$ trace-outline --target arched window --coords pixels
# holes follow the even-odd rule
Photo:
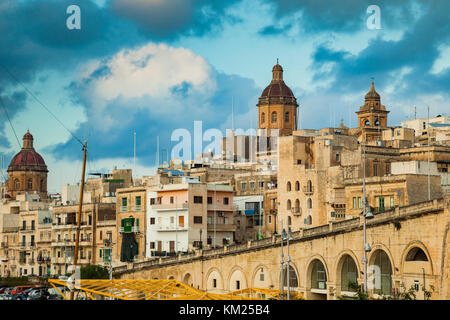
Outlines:
[[[375,126],[379,126],[380,125],[380,121],[377,119],[374,124]]]
[[[291,206],[292,208],[291,204],[291,200],[288,200],[287,203],[287,210],[291,210]]]
[[[299,199],[296,199],[295,204],[295,212],[298,213],[300,212],[300,203]]]
[[[343,262],[341,272],[341,290],[344,291],[356,291],[356,288],[351,287],[350,284],[353,283],[357,284],[357,267],[353,259],[353,258],[346,254],[343,258]]]
[[[313,191],[312,184],[311,180],[308,180],[307,185],[307,190],[308,192],[312,192]]]
[[[304,219],[304,224],[307,225],[311,225],[312,223],[312,216],[310,215],[308,215],[308,217]]]
[[[299,191],[300,189],[300,185],[298,181],[296,181],[295,188],[296,191]]]
[[[32,190],[33,188],[33,186],[32,179],[28,179],[27,182],[27,188],[28,190]]]
[[[365,120],[364,124],[365,126],[369,126],[370,125],[370,121],[369,120]]]
[[[406,257],[406,261],[428,261],[428,259],[425,253],[422,249],[418,247],[413,247],[408,253]]]
[[[289,181],[287,184],[287,191],[290,192],[291,190],[291,184]]]
[[[20,183],[18,179],[15,179],[14,183],[15,187],[16,190],[20,190]]]
[[[289,122],[289,117],[290,119],[289,113],[290,112],[285,112],[285,122]]]
[[[44,181],[42,178],[40,181],[40,191],[44,191]]]
[[[291,288],[296,287],[298,287],[298,278],[295,270],[290,264],[289,266],[289,285]],[[287,273],[287,264],[283,269],[283,281],[284,287],[287,287],[287,282],[288,278]]]
[[[265,115],[264,111],[261,115],[261,122],[264,123],[265,121]]]
[[[378,272],[377,269],[379,270],[380,278],[380,286],[374,290],[375,293],[385,295],[392,295],[392,269],[390,261],[388,255],[382,250],[377,250],[374,254],[373,266],[374,264],[375,268],[374,272]]]
[[[274,110],[274,112],[272,112],[271,117],[271,121],[272,123],[276,123],[277,121],[277,114]]]
[[[309,198],[307,200],[307,208],[310,209],[312,208],[312,200],[313,199]]]
[[[319,260],[315,259],[313,262],[311,274],[311,288],[314,289],[326,289],[326,285],[327,277],[325,269],[323,263]]]
[[[289,226],[293,223],[292,222],[291,216],[288,216],[288,224]]]

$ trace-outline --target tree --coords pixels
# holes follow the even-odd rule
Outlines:
[[[85,266],[81,266],[80,273],[81,279],[109,279],[109,272],[107,268],[103,266],[97,265],[89,265]]]

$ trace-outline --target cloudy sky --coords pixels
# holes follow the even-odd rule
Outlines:
[[[194,120],[202,121],[203,130],[215,127],[223,132],[231,126],[231,105],[234,100],[235,126],[244,129],[256,126],[256,101],[271,79],[271,70],[277,58],[284,69],[284,79],[296,96],[300,105],[300,128],[318,128],[339,125],[341,118],[347,126],[356,126],[356,111],[362,103],[373,77],[383,103],[390,111],[388,125],[399,125],[401,121],[414,117],[413,109],[417,105],[417,117],[425,117],[428,105],[432,116],[449,113],[450,59],[450,1],[364,0],[332,1],[301,0],[0,0],[0,95],[11,121],[6,116],[4,108],[0,107],[0,153],[7,163],[20,148],[19,143],[27,129],[34,135],[36,148],[43,156],[49,168],[49,191],[58,192],[62,184],[80,181],[82,148],[77,139],[89,141],[88,171],[107,171],[114,168],[133,168],[133,140],[135,131],[137,139],[136,175],[153,174],[156,156],[156,140],[158,135],[161,149],[171,150],[176,143],[171,142],[171,133],[179,127],[193,132]],[[67,7],[76,3],[81,9],[81,30],[69,30],[66,25]],[[374,4],[380,7],[381,29],[369,29],[366,22],[374,14],[366,9]]]

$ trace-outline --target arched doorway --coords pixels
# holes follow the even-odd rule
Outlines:
[[[311,294],[309,298],[321,300],[327,298],[327,273],[324,264],[318,259],[314,259],[310,264],[308,268],[308,280],[307,285],[309,286]]]
[[[406,249],[402,268],[403,280],[403,284],[406,289],[407,290],[413,287],[416,292],[417,299],[423,299],[427,298],[423,289],[425,288],[428,294],[432,294],[431,286],[434,286],[432,266],[429,255],[426,251],[426,248],[422,245],[415,245]]]
[[[350,255],[346,254],[341,258],[341,261],[339,263],[340,267],[340,271],[338,270],[339,273],[338,278],[340,281],[340,289],[342,296],[356,291],[356,287],[354,286],[358,284],[358,269],[356,264],[353,258]]]
[[[229,289],[232,293],[232,291],[242,290],[247,288],[247,281],[245,276],[241,270],[239,269],[238,269],[233,271],[230,277],[229,282]]]
[[[391,262],[388,255],[384,250],[378,249],[373,254],[370,260],[368,274],[369,283],[368,284],[368,289],[373,291],[373,293],[380,295],[392,295],[392,267]]]
[[[193,282],[192,275],[190,273],[186,273],[184,277],[183,278],[183,283],[187,284],[188,285],[193,287]]]
[[[299,284],[297,273],[295,269],[292,265],[289,265],[289,277],[288,274],[288,267],[286,264],[283,268],[283,288],[286,295],[288,290],[292,291],[296,291],[298,287],[298,282]],[[289,282],[289,288],[288,285],[288,280]]]

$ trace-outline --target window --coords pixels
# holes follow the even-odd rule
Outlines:
[[[127,206],[127,198],[122,198],[122,206],[125,207]]]
[[[245,190],[246,188],[246,183],[241,183],[241,190]]]
[[[292,224],[292,220],[291,216],[288,216],[288,225],[290,226]]]
[[[208,204],[212,204],[213,202],[212,201],[212,197],[207,197],[207,202]]]
[[[172,215],[170,218],[170,223],[173,224],[174,222],[174,218]]]
[[[265,115],[264,111],[261,115],[261,122],[264,123],[265,121]]]
[[[31,223],[31,230],[35,230],[35,220],[32,220]]]
[[[286,188],[289,193],[291,190],[291,183],[289,182],[288,181],[287,186]]]
[[[150,201],[150,205],[154,205],[155,203],[155,198],[151,198]]]
[[[390,208],[394,208],[395,206],[394,200],[394,196],[391,196],[390,199]]]
[[[264,281],[264,273],[261,272],[260,275],[260,281]]]
[[[151,217],[150,220],[150,224],[153,225],[155,224],[155,217]]]
[[[287,200],[287,210],[291,210],[292,205],[291,204],[291,200]]]
[[[272,112],[271,117],[271,121],[272,123],[276,123],[277,121],[277,114],[274,110],[274,112]]]
[[[150,242],[150,249],[155,249],[155,242]]]
[[[174,198],[172,195],[170,198],[170,204],[173,204],[174,202]],[[195,199],[195,197],[193,198]],[[193,201],[195,202],[195,200]]]
[[[217,286],[217,280],[215,279],[213,279],[213,287],[216,288]]]
[[[357,202],[357,197],[353,197],[353,209],[356,209],[358,205]]]
[[[194,224],[202,224],[202,216],[194,216]]]
[[[379,197],[378,202],[379,207],[379,211],[381,212],[385,210],[385,204],[384,197]]]
[[[370,124],[369,120],[366,120],[364,123],[365,126],[369,126]]]
[[[255,182],[250,182],[250,189],[255,189]]]
[[[224,199],[224,204],[227,205],[229,204],[229,199],[230,198],[226,197]]]
[[[378,120],[376,120],[374,124],[376,125],[374,126],[379,126],[380,125],[380,121]]]
[[[340,160],[340,154],[336,154],[335,156],[336,158],[336,162],[339,162]]]
[[[212,224],[212,218],[213,217],[209,216],[207,218],[207,224],[210,224],[208,225]]]
[[[285,122],[289,122],[289,117],[290,119],[289,112],[286,112],[285,115]]]
[[[358,197],[358,208],[362,208],[362,201],[361,197]]]
[[[295,190],[298,191],[300,190],[300,185],[299,181],[296,181],[295,186]]]
[[[236,290],[240,290],[240,282],[238,279],[236,282]]]
[[[103,235],[101,230],[99,234],[99,239],[102,240],[103,240]]]
[[[15,179],[15,184],[14,182],[15,186],[15,189],[18,190],[20,189],[20,183],[18,179]]]
[[[307,208],[310,209],[312,208],[312,200],[313,199],[309,198],[307,200]]]
[[[314,289],[326,289],[326,283],[327,279],[325,270],[324,266],[321,261],[320,261],[316,259],[313,263],[312,271],[311,276],[311,288]]]
[[[33,188],[33,186],[32,179],[28,179],[27,184],[27,186],[28,190],[32,190]]]
[[[390,165],[388,162],[386,165],[386,175],[391,173],[390,170]]]
[[[141,204],[141,196],[137,196],[136,199],[136,206],[140,206]]]
[[[391,264],[389,258],[385,252],[381,250],[377,250],[374,254],[375,258],[374,259],[373,265],[377,265],[380,271],[381,283],[381,287],[375,289],[375,293],[379,294],[388,295],[392,295],[392,278],[391,280],[392,271]]]
[[[378,164],[374,164],[373,167],[373,174],[374,176],[378,176]]]
[[[203,197],[201,196],[194,196],[194,203],[202,203],[202,201]]]

